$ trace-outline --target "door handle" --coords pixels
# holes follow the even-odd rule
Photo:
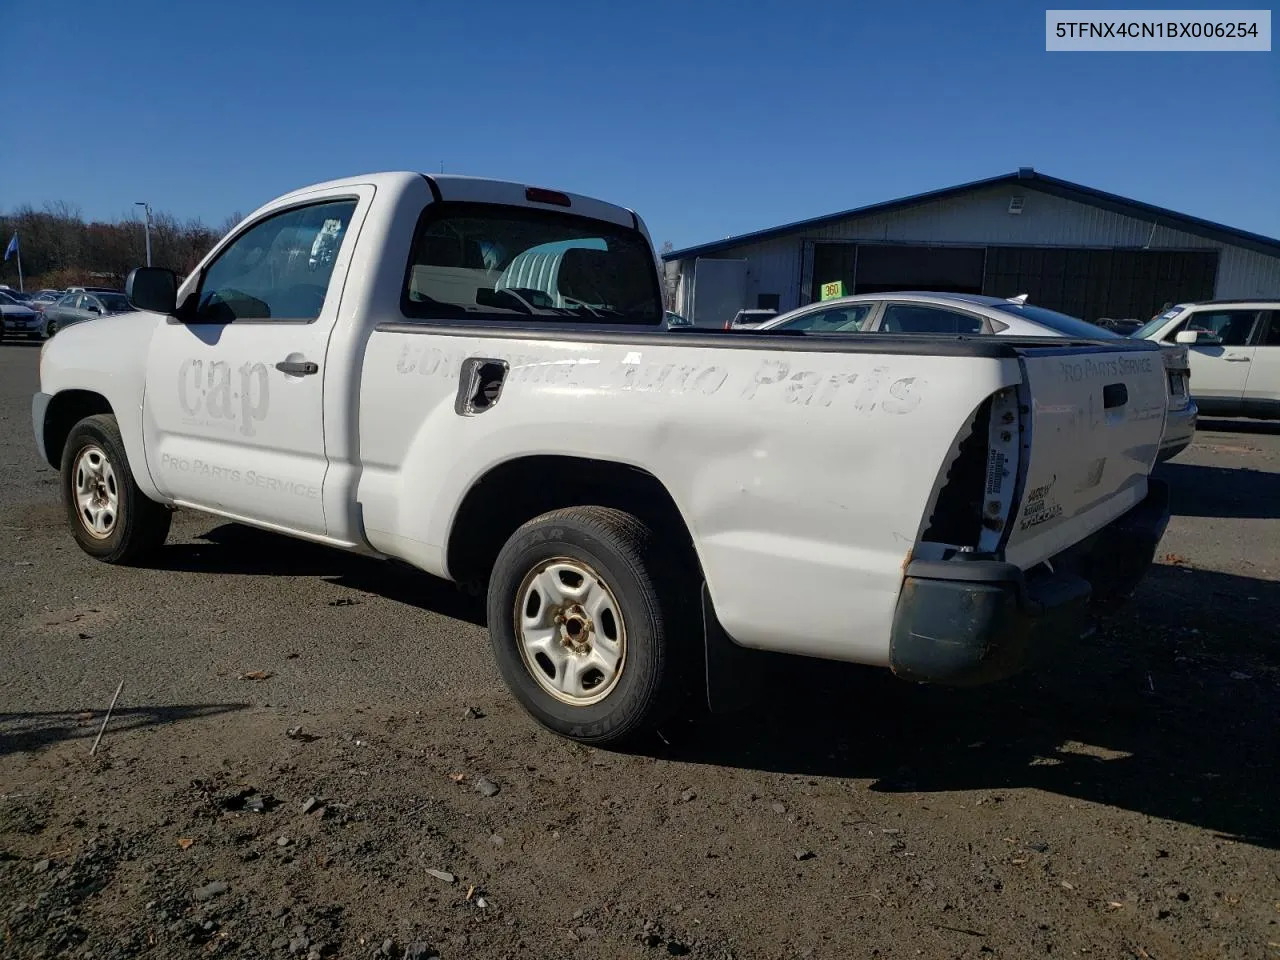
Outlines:
[[[1124,406],[1128,400],[1128,393],[1126,384],[1122,382],[1105,385],[1103,391],[1103,402],[1104,408],[1109,410],[1118,407]]]
[[[1250,362],[1250,358],[1248,357],[1236,355],[1227,355],[1222,358],[1228,362]]]
[[[280,361],[275,364],[276,369],[289,375],[300,376],[310,375],[318,373],[320,367],[315,362],[307,361]]]
[[[466,358],[462,365],[458,392],[455,402],[455,412],[461,416],[474,416],[482,413],[494,406],[500,398],[509,366],[505,360],[477,357]]]

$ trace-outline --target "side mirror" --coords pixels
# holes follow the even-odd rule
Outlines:
[[[1176,333],[1175,342],[1179,344],[1193,345],[1197,343],[1199,339],[1199,332],[1195,330],[1185,330],[1185,329]]]
[[[131,271],[126,281],[125,288],[126,296],[134,307],[140,310],[173,315],[176,311],[176,300],[178,281],[176,274],[169,269],[150,267],[138,267]]]

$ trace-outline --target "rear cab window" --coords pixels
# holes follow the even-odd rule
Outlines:
[[[661,326],[665,317],[650,243],[637,230],[583,216],[511,205],[447,201],[428,205],[416,229],[400,302],[405,315],[412,318],[488,322],[555,322],[616,323]]]

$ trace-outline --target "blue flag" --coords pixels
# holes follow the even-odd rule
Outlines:
[[[18,235],[16,230],[5,250],[4,259],[7,262],[11,255],[19,252],[18,239]]]

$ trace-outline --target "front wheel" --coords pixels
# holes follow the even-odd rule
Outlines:
[[[46,323],[44,334],[45,339],[52,338],[57,331],[57,325],[56,321],[51,320]]]
[[[168,536],[171,520],[171,510],[145,496],[134,481],[116,419],[113,415],[95,415],[79,421],[72,430],[63,449],[61,475],[63,496],[74,538],[84,552],[104,562],[126,565],[136,563],[160,547]]]
[[[662,553],[652,530],[631,514],[605,507],[576,507],[549,512],[522,525],[499,552],[488,588],[488,624],[496,660],[506,683],[530,714],[547,728],[570,739],[599,746],[617,746],[655,728],[672,713],[683,687],[684,645],[698,642],[697,635],[678,636],[684,618],[677,564]]]

